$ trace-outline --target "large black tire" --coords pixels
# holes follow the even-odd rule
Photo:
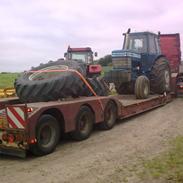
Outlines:
[[[79,111],[77,115],[76,120],[75,122],[76,126],[75,130],[71,133],[71,137],[75,140],[79,141],[87,139],[90,135],[92,131],[95,118],[93,113],[90,108],[86,106],[82,106]]]
[[[39,77],[43,76],[40,73],[40,76],[35,73],[25,73],[19,78],[15,81],[15,87],[17,95],[23,103],[24,102],[35,102],[48,101],[52,101],[71,96],[71,97],[86,96],[91,96],[93,95],[89,90],[88,88],[77,74],[76,74],[72,72],[69,71],[65,72],[59,72],[57,76],[44,78],[43,79],[39,78]],[[84,64],[82,68],[81,62],[80,64],[75,61],[71,61],[59,60],[55,62],[50,62],[47,64],[43,64],[39,67],[33,68],[34,71],[52,67],[52,69],[54,69],[53,67],[63,66],[65,67],[66,66],[70,68],[78,71],[83,75],[85,75]],[[94,81],[94,79],[91,79],[91,83],[95,83],[94,86],[94,90],[96,91],[97,95],[105,95],[104,90],[101,91],[99,84],[99,81]],[[38,76],[38,80],[31,79]]]
[[[136,79],[135,86],[135,94],[137,99],[143,99],[147,98],[150,92],[150,88],[149,79],[145,76],[140,76]]]
[[[104,110],[104,121],[100,123],[99,124],[99,128],[102,130],[109,130],[113,128],[116,122],[117,116],[117,108],[116,104],[113,101],[109,101],[106,106]]]
[[[162,57],[157,60],[156,61],[152,68],[150,75],[150,84],[151,90],[154,94],[155,93],[161,94],[165,92],[169,92],[170,90],[170,80],[171,76],[170,73],[170,69],[169,64],[166,58]]]
[[[115,83],[115,88],[117,93],[120,94],[133,94],[134,92],[134,88],[132,83],[126,83],[118,84],[120,83]]]
[[[60,129],[59,125],[57,121],[53,116],[44,114],[46,115],[42,115],[39,120],[37,125],[36,126],[36,138],[37,142],[30,147],[31,152],[35,155],[40,156],[48,154],[54,151],[59,141],[60,137]]]
[[[56,60],[58,61],[49,61],[49,62],[45,64],[41,63],[40,65],[36,67],[32,67],[31,69],[32,71],[39,70],[40,70],[47,67],[59,65],[65,65],[69,67],[71,69],[75,69],[81,73],[81,74],[85,76],[86,74],[87,67],[86,64],[81,61],[68,60],[60,59]]]
[[[107,96],[109,92],[109,89],[107,85],[103,79],[104,78],[97,77],[99,78],[88,78],[87,80],[88,82],[91,86],[95,92],[98,96]],[[90,96],[91,96],[93,95],[90,91]]]

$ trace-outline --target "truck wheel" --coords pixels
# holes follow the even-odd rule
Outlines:
[[[36,155],[40,156],[48,154],[54,151],[59,141],[60,137],[60,129],[59,125],[57,121],[53,116],[45,114],[46,115],[42,115],[38,122],[37,126],[36,127],[36,140],[37,140],[36,144],[33,144],[30,149],[34,155]]]
[[[150,88],[149,79],[145,76],[140,76],[136,79],[135,86],[135,94],[137,99],[143,99],[147,98],[150,92]]]
[[[162,57],[158,59],[153,66],[150,75],[150,82],[151,90],[154,94],[155,93],[161,94],[165,92],[169,92],[170,90],[170,78],[171,78],[170,74],[170,70],[168,62],[165,57]]]
[[[114,102],[113,101],[109,101],[106,106],[104,112],[104,121],[101,123],[99,123],[99,128],[102,130],[108,130],[112,129],[115,124],[117,117],[117,108]]]
[[[90,108],[86,106],[82,106],[79,111],[76,118],[76,127],[75,131],[72,132],[71,135],[73,139],[79,141],[87,139],[90,135],[92,131],[94,122],[94,115]]]

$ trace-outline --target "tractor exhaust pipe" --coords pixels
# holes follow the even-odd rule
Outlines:
[[[131,31],[131,29],[129,27],[126,33],[123,33],[124,37],[123,49],[125,49],[125,51],[128,47],[128,41],[129,43],[128,38]]]

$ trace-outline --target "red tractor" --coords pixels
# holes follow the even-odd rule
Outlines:
[[[104,96],[108,95],[108,91],[105,83],[102,78],[98,77],[101,72],[101,65],[95,65],[93,59],[93,53],[91,48],[72,48],[68,47],[67,53],[65,53],[65,59],[59,59],[55,61],[49,61],[48,63],[42,64],[36,67],[32,67],[31,71],[26,72],[21,75],[15,82],[15,87],[17,95],[22,102],[32,102],[49,101],[53,101],[69,97],[73,97],[74,98],[82,96],[94,96],[92,95]],[[95,52],[95,57],[97,54]],[[31,91],[34,90],[34,92]]]
[[[86,73],[88,77],[99,76],[101,73],[102,69],[100,65],[94,64],[94,56],[97,57],[97,52],[93,53],[92,49],[90,47],[76,48],[71,48],[69,45],[67,51],[64,55],[65,59],[68,60],[75,60],[77,62],[81,62],[85,64],[86,68]]]

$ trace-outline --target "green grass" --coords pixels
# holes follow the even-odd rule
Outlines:
[[[14,81],[18,76],[20,74],[16,73],[0,73],[0,88],[4,88],[13,87]]]
[[[104,66],[102,67],[102,71],[101,75],[104,76],[104,72],[105,73],[112,69],[112,66]]]
[[[104,66],[102,67],[103,71],[103,72],[107,72],[112,69],[112,66]]]
[[[147,160],[143,162],[143,171],[138,175],[140,175],[142,179],[146,179],[148,177],[155,179],[160,179],[166,182],[171,183],[182,183],[183,181],[183,136],[177,136],[171,143],[171,147],[168,152],[162,154],[156,157],[151,160]]]

